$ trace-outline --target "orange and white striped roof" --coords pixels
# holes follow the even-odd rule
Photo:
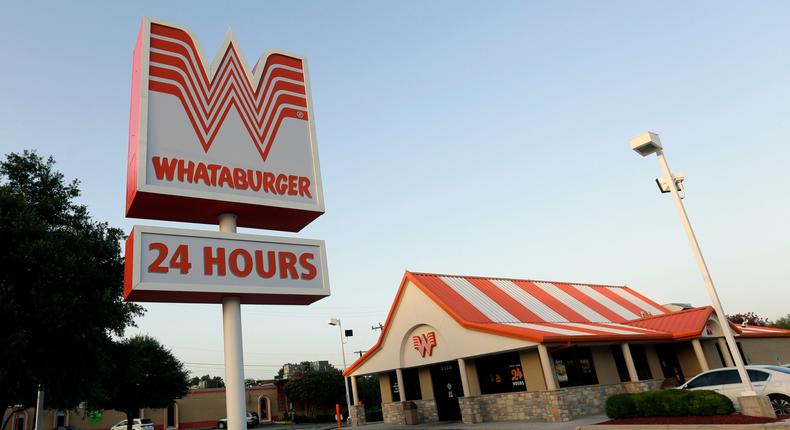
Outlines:
[[[419,273],[407,271],[389,313],[378,342],[366,353],[344,371],[344,375],[350,374],[381,348],[405,288],[411,282],[465,328],[523,339],[538,343],[651,341],[667,341],[700,337],[713,311],[711,307],[696,308],[674,313],[628,287],[573,283]],[[745,337],[790,337],[790,331],[767,327],[732,325],[737,335]]]
[[[528,331],[542,340],[546,337],[597,337],[602,335],[627,336],[658,334],[662,333],[648,328],[634,327],[622,323],[649,316],[669,314],[669,310],[626,287],[509,279],[443,275],[407,272],[407,276],[426,293],[457,318],[467,323],[478,324],[496,324],[516,334],[524,334]]]

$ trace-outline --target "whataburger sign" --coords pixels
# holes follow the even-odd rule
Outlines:
[[[262,55],[252,69],[248,67],[231,33],[227,36],[212,64],[205,63],[195,38],[187,28],[157,20],[144,19],[138,36],[133,59],[126,211],[127,217],[216,224],[220,214],[235,213],[238,226],[291,231],[298,231],[324,212],[324,205],[305,58],[274,50]],[[245,304],[307,304],[329,295],[324,241],[136,226],[127,240],[124,297],[130,301],[221,303],[225,297],[237,297]]]
[[[125,278],[125,298],[134,301],[219,303],[226,295],[239,296],[243,304],[307,304],[329,295],[327,277],[324,241],[163,228],[146,226],[135,226],[127,241],[127,255],[134,255]]]
[[[133,54],[132,91],[128,153],[126,214],[130,217],[215,224],[218,211],[238,213],[238,226],[291,231],[298,231],[324,212],[324,206],[306,62],[304,58],[280,51],[270,51],[261,56],[250,70],[232,34],[228,35],[211,64],[206,62],[195,38],[189,30],[175,24],[146,18],[142,24]]]

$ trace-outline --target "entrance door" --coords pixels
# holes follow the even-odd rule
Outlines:
[[[672,384],[676,386],[685,383],[685,378],[683,372],[677,357],[677,349],[675,344],[656,344],[655,348],[660,364],[664,378],[672,381]]]
[[[430,367],[431,378],[437,407],[438,415],[440,421],[457,421],[461,419],[460,407],[457,398],[463,395],[460,373],[456,362],[447,362],[434,365]]]

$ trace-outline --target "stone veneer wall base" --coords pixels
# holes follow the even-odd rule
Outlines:
[[[552,391],[531,391],[495,394],[459,398],[463,423],[475,423],[497,421],[513,421],[542,420],[554,422],[565,422],[581,417],[603,412],[606,399],[612,395],[627,392],[637,392],[654,390],[660,387],[662,380],[645,381],[563,388]]]

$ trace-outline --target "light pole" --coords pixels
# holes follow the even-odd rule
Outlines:
[[[336,318],[331,318],[328,322],[328,324],[334,326],[338,326],[340,335],[341,351],[342,356],[343,370],[347,369],[346,368],[346,360],[344,347],[345,343],[343,339],[344,337],[344,333],[340,319]],[[348,380],[347,376],[344,376],[344,384],[348,411],[349,415],[351,411],[351,403],[348,385]]]
[[[729,349],[745,389],[741,396],[756,396],[738,349],[727,318],[724,312],[705,261],[685,210],[679,190],[682,180],[678,175],[673,176],[663,153],[662,146],[658,135],[651,132],[645,132],[630,140],[630,147],[643,157],[656,153],[665,178],[659,179],[659,186],[666,185],[674,200],[693,252],[704,280]]]

